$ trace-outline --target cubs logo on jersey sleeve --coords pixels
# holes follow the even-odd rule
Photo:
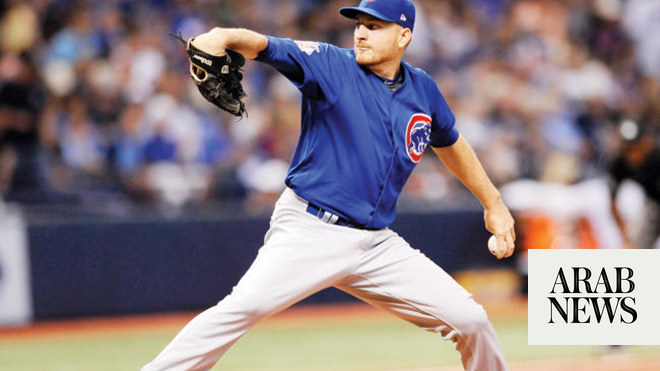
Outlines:
[[[412,116],[407,125],[406,138],[406,151],[410,159],[415,163],[419,163],[427,146],[430,142],[431,126],[432,121],[431,117],[421,113],[417,113]]]

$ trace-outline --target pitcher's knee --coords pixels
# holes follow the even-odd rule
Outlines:
[[[269,302],[257,299],[248,295],[239,295],[231,294],[217,304],[217,308],[222,308],[223,312],[228,312],[232,314],[245,317],[253,321],[257,321],[272,314],[277,311],[277,308]]]
[[[485,331],[489,331],[492,327],[485,311],[480,305],[474,304],[476,305],[471,306],[469,310],[466,310],[461,313],[461,317],[457,322],[453,324],[458,332],[463,336],[469,336],[481,333]]]

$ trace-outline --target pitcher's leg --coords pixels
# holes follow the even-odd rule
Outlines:
[[[170,370],[209,370],[231,346],[260,320],[287,308],[296,302],[320,289],[315,287],[301,289],[291,296],[279,295],[274,295],[277,291],[277,282],[271,280],[271,285],[263,285],[262,289],[245,288],[239,283],[232,293],[217,304],[200,314],[187,324],[158,356],[150,363],[144,367],[143,371],[157,370],[161,371]],[[254,269],[259,270],[258,265]]]
[[[412,249],[404,240],[393,232],[381,232],[381,238],[373,249],[365,254],[359,269],[355,271],[350,281],[343,282],[339,288],[375,306],[380,307],[428,331],[441,333],[445,339],[455,341],[457,349],[460,353],[464,368],[469,371],[503,371],[507,369],[503,353],[499,341],[483,307],[475,302],[469,293],[441,268],[417,250]]]
[[[334,284],[348,273],[357,262],[362,251],[360,247],[362,232],[355,230],[346,232],[347,228],[326,224],[306,212],[304,207],[297,207],[296,200],[288,200],[292,202],[278,202],[272,225],[267,235],[265,245],[261,249],[255,261],[231,293],[215,306],[207,310],[191,321],[153,361],[144,367],[142,371],[174,371],[205,370],[211,368],[224,353],[244,334],[261,319],[282,310],[315,292]]]
[[[272,257],[267,251],[260,254],[241,281],[237,285],[231,293],[216,305],[208,309],[189,322],[159,355],[142,369],[143,371],[198,370],[209,370],[227,350],[243,335],[260,320],[284,309],[307,296],[323,288],[322,280],[315,280],[316,286],[311,281],[294,283],[291,277],[287,277],[283,272],[299,271],[295,267],[280,261],[277,257]]]

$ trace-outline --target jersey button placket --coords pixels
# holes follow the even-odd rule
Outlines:
[[[379,192],[378,200],[375,206],[375,209],[370,212],[371,220],[373,220],[376,212],[380,206],[384,196],[384,190],[390,178],[396,157],[396,144],[394,136],[394,131],[395,127],[393,118],[392,111],[394,104],[395,99],[396,91],[391,94],[389,109],[390,107],[389,115],[389,119],[386,127],[392,148],[391,156],[389,166],[385,177],[379,185]]]

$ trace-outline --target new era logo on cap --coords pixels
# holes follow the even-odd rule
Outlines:
[[[414,26],[415,16],[415,7],[411,0],[362,0],[358,7],[344,7],[340,8],[340,14],[349,18],[355,18],[358,13],[368,14],[375,18],[388,22],[400,24],[403,28],[408,28],[412,31]]]

